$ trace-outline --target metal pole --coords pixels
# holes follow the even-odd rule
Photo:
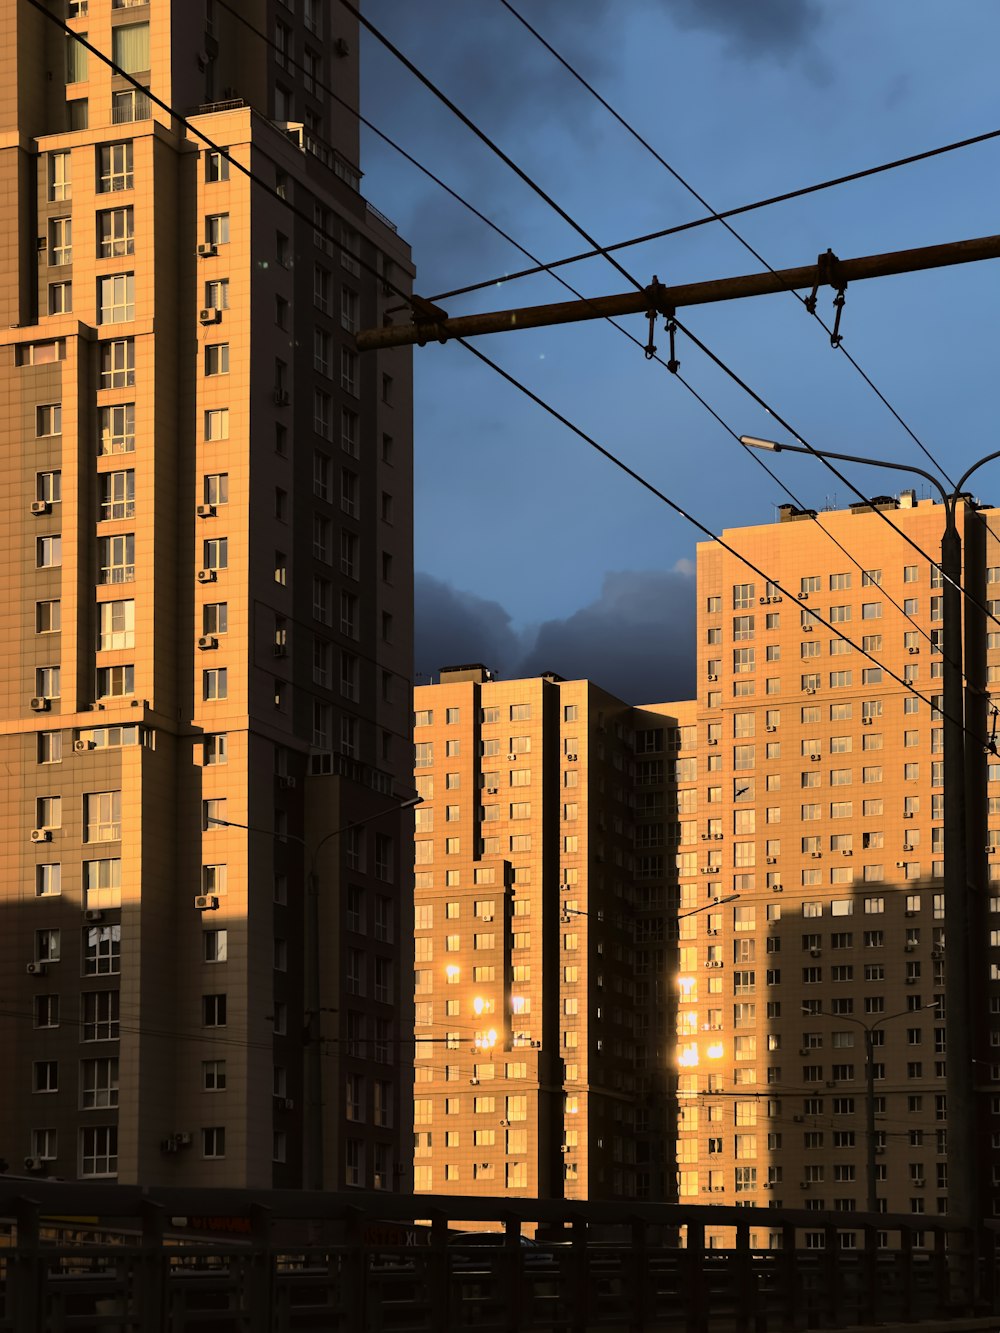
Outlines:
[[[873,1027],[865,1025],[864,1030],[865,1045],[866,1111],[866,1167],[867,1189],[867,1211],[872,1214],[878,1213],[878,1201],[876,1184],[876,1148]]]
[[[655,282],[642,291],[452,318],[417,299],[416,309],[429,312],[412,324],[361,330],[357,335],[358,350],[366,351],[522,329],[570,323],[657,310],[662,313],[684,307],[811,288],[818,284],[844,286],[849,282],[1000,257],[1000,236],[991,236],[845,260],[823,255],[819,262],[803,266],[668,287]]]
[[[956,521],[957,493],[945,502],[946,522],[941,545],[941,566],[943,577],[943,646],[944,816],[946,979],[947,1011],[947,1114],[949,1161],[949,1212],[963,1222],[971,1223],[975,1193],[973,1140],[974,1124],[971,1029],[974,1016],[967,1003],[970,979],[968,872],[965,832],[965,760],[962,607],[962,548]]]

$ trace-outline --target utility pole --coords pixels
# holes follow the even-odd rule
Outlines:
[[[559,303],[449,318],[444,310],[417,296],[410,298],[415,322],[360,331],[357,336],[357,349],[366,351],[503,332],[642,313],[658,313],[666,317],[683,307],[780,293],[829,286],[841,294],[850,282],[1000,258],[1000,236],[991,236],[839,261],[829,250],[813,264],[761,273],[665,287],[655,279],[647,288],[620,295],[585,298]]]

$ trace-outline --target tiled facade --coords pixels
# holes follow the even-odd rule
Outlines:
[[[353,347],[356,328],[374,323],[411,275],[407,247],[358,192],[357,123],[326,90],[357,105],[357,35],[347,14],[316,3],[250,5],[246,14],[263,38],[218,5],[81,0],[53,11],[190,121],[185,128],[30,6],[2,0],[0,162],[7,219],[0,244],[0,391],[3,409],[0,682],[2,965],[9,998],[1,1029],[8,1089],[0,1102],[0,1152],[9,1162],[60,1176],[176,1184],[407,1187],[411,1080],[397,1054],[409,1038],[410,822],[396,808],[410,793],[409,730],[412,625],[411,398],[409,359],[400,352],[362,360]]]

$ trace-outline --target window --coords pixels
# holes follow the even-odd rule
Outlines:
[[[112,28],[112,59],[124,72],[132,74],[150,70],[149,31],[149,22],[116,26]]]
[[[62,202],[71,199],[71,155],[69,151],[60,151],[48,154],[48,197],[51,202]]]
[[[230,243],[230,217],[228,213],[208,214],[205,219],[205,242],[216,246]]]
[[[84,842],[118,841],[121,837],[121,791],[111,791],[110,792],[92,793],[84,795]]]
[[[103,860],[85,861],[83,867],[84,906],[88,909],[114,908],[121,905],[121,860],[117,858],[108,858]]]
[[[121,924],[110,925],[88,926],[83,930],[83,975],[112,975],[120,973]]]
[[[229,150],[210,151],[205,154],[205,179],[208,183],[228,181],[230,165],[228,156],[224,155]]]
[[[45,471],[36,473],[35,495],[36,499],[51,505],[61,502],[61,471]]]
[[[48,253],[48,261],[50,266],[66,265],[72,263],[72,219],[68,217],[51,218],[49,222]]]
[[[36,667],[35,676],[35,691],[38,696],[50,699],[59,699],[61,692],[61,672],[59,666]]]
[[[228,565],[228,538],[223,538],[205,540],[203,544],[203,567],[207,569],[226,569]]]
[[[72,291],[72,281],[63,281],[48,285],[48,314],[53,315],[71,313],[73,308]]]
[[[98,252],[101,258],[123,257],[134,253],[134,215],[132,206],[98,212]]]
[[[134,338],[114,340],[102,343],[100,348],[101,376],[100,388],[104,389],[131,386],[135,384],[135,355]]]
[[[229,308],[229,279],[218,279],[205,282],[205,307],[209,309],[224,310]]]
[[[98,149],[99,174],[98,181],[98,193],[114,192],[133,188],[133,145],[131,141],[102,145]]]
[[[55,568],[61,566],[61,535],[36,538],[36,568]]]
[[[62,434],[62,423],[61,404],[37,405],[35,412],[36,425],[35,432],[37,438],[47,437]]]
[[[355,396],[358,394],[358,354],[345,347],[341,347],[341,386],[342,390]]]
[[[43,731],[38,734],[38,744],[37,755],[39,764],[47,764],[62,762],[62,731]]]
[[[118,1169],[117,1126],[93,1126],[80,1130],[80,1174],[84,1177],[116,1176]]]
[[[130,533],[98,539],[99,565],[98,582],[103,585],[130,582],[135,580],[134,535]]]
[[[110,324],[129,321],[135,318],[134,297],[134,274],[127,273],[106,276],[98,279],[98,324]]]
[[[80,1066],[80,1105],[82,1109],[102,1109],[116,1107],[119,1102],[119,1089],[118,1058],[107,1057],[106,1058],[83,1060]]]
[[[204,701],[216,701],[228,698],[228,673],[227,668],[212,668],[203,670],[203,691],[202,696]]]
[[[201,1129],[201,1137],[202,1157],[208,1159],[220,1159],[225,1157],[225,1127],[209,1127]]]
[[[104,521],[125,519],[133,517],[135,512],[135,471],[129,470],[101,473],[98,478],[99,486],[100,519]]]
[[[134,694],[134,665],[119,665],[118,666],[98,668],[96,674],[96,693],[98,698],[119,697]]]
[[[36,633],[52,633],[59,632],[61,628],[61,602],[57,600],[36,602]]]

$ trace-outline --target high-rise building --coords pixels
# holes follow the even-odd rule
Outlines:
[[[784,508],[777,523],[731,530],[698,548],[697,700],[629,708],[584,681],[493,681],[482,669],[442,671],[440,683],[416,691],[416,783],[425,799],[416,833],[416,1185],[437,1192],[499,1193],[513,1186],[581,1198],[614,1195],[859,1213],[868,1205],[868,1128],[874,1124],[874,1193],[881,1210],[918,1216],[949,1212],[949,1133],[973,1134],[987,1212],[1000,1168],[1000,1063],[1000,896],[990,896],[1000,870],[1000,763],[989,757],[988,692],[1000,675],[1000,638],[986,617],[1000,617],[1000,525],[996,511],[960,501],[955,512],[963,546],[966,773],[973,987],[946,986],[947,913],[944,848],[944,587],[939,566],[944,508],[909,493],[820,515]],[[946,1003],[959,1004],[973,1031],[972,1109],[950,1117]],[[510,1098],[529,1121],[511,1145]],[[543,1173],[557,1151],[565,1160],[564,1181]],[[754,1246],[781,1245],[780,1232],[759,1228]],[[825,1244],[821,1218],[806,1243]],[[709,1244],[729,1238],[723,1227],[708,1230]]]
[[[564,681],[555,676],[496,682],[483,667],[443,669],[438,684],[415,689],[416,787],[422,797],[415,833],[415,1187],[418,1192],[582,1199],[650,1197],[649,1128],[640,1117],[643,1070],[634,1013],[634,900],[632,866],[632,709],[586,681]]]
[[[687,739],[697,769],[677,793],[687,813],[680,825],[678,865],[681,911],[735,893],[739,900],[681,921],[677,977],[678,1177],[681,1200],[800,1207],[821,1212],[865,1209],[867,1123],[875,1115],[877,1197],[890,1213],[937,1214],[948,1211],[948,1117],[944,859],[943,592],[939,561],[944,509],[905,491],[902,496],[837,512],[805,513],[784,506],[779,523],[727,531],[723,539],[771,578],[766,584],[717,542],[698,547],[698,731]],[[965,549],[963,585],[974,600],[997,612],[990,585],[1000,581],[996,512],[959,503],[957,518]],[[1000,836],[985,831],[1000,815],[1000,797],[986,795],[985,734],[971,736],[969,806],[981,821],[993,875],[1000,875]],[[964,671],[972,691],[1000,672],[1000,641],[968,607]],[[975,1079],[988,1113],[989,1065]],[[873,1089],[869,1103],[865,1049],[870,1041]],[[920,550],[889,529],[884,516]],[[965,722],[975,734],[974,703]],[[991,1137],[979,1144],[989,1160]]]
[[[412,789],[409,737],[412,578],[410,366],[404,353],[360,358],[353,339],[411,279],[408,248],[359,191],[357,34],[346,10],[311,1],[233,6],[165,0],[72,0],[47,14],[19,0],[1,0],[5,225],[0,242],[3,566],[0,746],[6,778],[0,809],[5,1094],[0,1100],[0,1152],[9,1162],[62,1176],[165,1184],[406,1187],[410,1174],[410,1033],[410,824],[399,808]]]

